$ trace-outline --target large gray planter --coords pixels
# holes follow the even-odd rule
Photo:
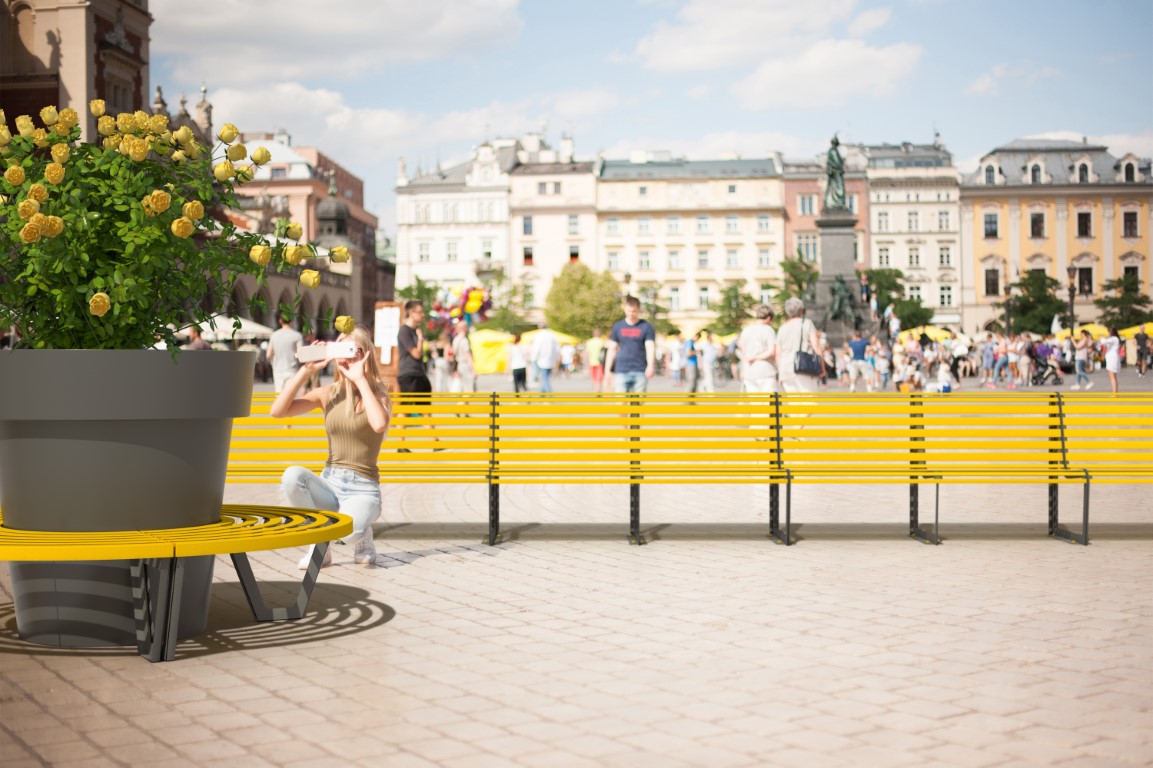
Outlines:
[[[249,413],[256,352],[182,352],[174,360],[168,351],[15,350],[0,352],[0,508],[5,528],[53,531],[98,531],[171,528],[213,523],[220,520],[232,419]],[[78,563],[12,563],[11,568],[18,630],[24,639],[42,644],[71,646],[126,645],[135,643],[128,561],[93,561]],[[206,625],[213,557],[190,562],[179,633],[181,638],[201,633]]]

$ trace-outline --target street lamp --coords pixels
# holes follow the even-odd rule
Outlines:
[[[1008,336],[1011,332],[1011,314],[1012,292],[1012,285],[1009,281],[1008,276],[1006,273],[1005,284],[1005,335]]]
[[[1067,268],[1067,273],[1069,280],[1068,290],[1069,302],[1069,310],[1068,325],[1070,333],[1070,338],[1072,339],[1075,323],[1075,311],[1074,304],[1076,292],[1076,288],[1077,266],[1070,264]]]

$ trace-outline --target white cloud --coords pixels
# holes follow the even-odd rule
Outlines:
[[[968,85],[965,92],[970,95],[981,96],[993,96],[998,94],[1002,83],[1009,84],[1031,88],[1042,80],[1060,75],[1060,70],[1048,65],[1038,67],[1029,65],[1018,66],[1010,68],[1002,64],[998,64],[979,76]]]
[[[900,43],[876,49],[859,40],[825,40],[815,44],[799,57],[791,59],[772,58],[765,61],[750,75],[732,86],[732,93],[743,108],[754,110],[781,107],[803,108],[833,106],[844,102],[854,96],[885,97],[893,95],[898,82],[913,72],[922,54],[922,49],[917,45]]]
[[[633,149],[668,150],[675,156],[696,160],[715,159],[725,153],[734,152],[745,158],[762,158],[775,151],[789,158],[798,157],[807,158],[821,151],[823,141],[809,137],[803,137],[781,132],[759,132],[721,131],[694,138],[660,139],[649,137],[639,137],[619,140],[604,150],[605,157],[616,159],[627,159]]]
[[[517,10],[518,0],[424,0],[416,4],[405,0],[378,0],[370,4],[353,0],[326,0],[322,13],[308,0],[261,0],[210,3],[211,7],[177,0],[152,0],[151,10],[156,20],[151,29],[153,52],[162,51],[176,60],[176,76],[182,83],[255,83],[273,79],[350,78],[380,70],[393,61],[433,59],[480,48],[492,49],[518,36],[523,26]]]
[[[891,8],[877,8],[865,11],[857,15],[850,23],[848,27],[848,34],[852,37],[863,37],[878,29],[882,28],[889,22],[891,15]]]
[[[998,82],[1004,77],[1006,70],[1005,65],[996,65],[990,70],[982,74],[968,85],[965,92],[972,95],[996,95]]]
[[[1038,68],[1028,69],[1024,74],[1024,82],[1026,87],[1031,87],[1042,80],[1051,77],[1055,77],[1059,75],[1061,71],[1051,66],[1044,66]]]
[[[711,93],[711,86],[703,84],[701,85],[693,86],[686,91],[686,95],[690,98],[696,100],[707,98]]]
[[[700,71],[752,64],[762,59],[767,52],[774,55],[795,52],[826,35],[832,24],[848,22],[852,17],[857,0],[811,0],[801,3],[782,0],[692,0],[679,13],[675,24],[658,23],[653,31],[638,42],[636,52],[646,68],[671,72]]]

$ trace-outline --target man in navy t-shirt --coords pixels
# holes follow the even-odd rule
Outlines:
[[[643,392],[647,390],[647,382],[655,373],[655,330],[649,322],[640,318],[640,301],[629,295],[624,302],[625,318],[615,323],[610,334],[606,362],[606,371],[613,371],[615,392]]]
[[[856,392],[858,379],[863,379],[869,392],[873,392],[872,371],[866,355],[869,342],[862,338],[861,331],[855,330],[851,339],[844,346],[851,356],[849,364],[850,382],[850,391]]]

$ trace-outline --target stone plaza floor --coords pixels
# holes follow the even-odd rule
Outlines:
[[[228,558],[218,558],[208,633],[180,644],[174,662],[151,665],[129,649],[66,650],[27,645],[17,639],[7,569],[0,566],[0,766],[48,765],[427,766],[620,766],[1136,766],[1153,764],[1153,496],[1137,485],[1093,488],[1090,547],[1047,538],[1044,487],[942,487],[940,547],[907,539],[907,493],[899,488],[801,487],[793,493],[797,546],[777,547],[766,538],[768,490],[759,487],[673,486],[642,489],[642,527],[652,542],[639,548],[626,543],[628,504],[626,487],[524,486],[502,490],[503,544],[485,547],[486,489],[467,485],[386,486],[376,543],[389,568],[357,568],[343,546],[322,574],[307,617],[296,623],[254,625]],[[252,563],[269,599],[287,599],[299,582],[296,550],[256,553]],[[226,501],[281,504],[275,485],[228,486]],[[1079,524],[1080,489],[1062,486],[1063,521]]]

